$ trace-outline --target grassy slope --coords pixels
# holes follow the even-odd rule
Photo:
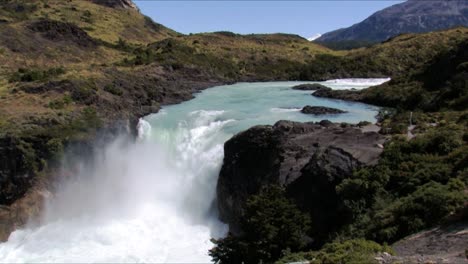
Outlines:
[[[346,56],[319,56],[314,62],[303,69],[300,76],[304,79],[324,79],[344,77],[374,77],[391,76],[392,78],[413,73],[422,69],[436,57],[445,52],[457,46],[468,39],[468,29],[463,27],[445,31],[441,31],[422,34],[409,34],[396,37],[384,43],[375,45],[371,47],[342,52]]]
[[[7,22],[0,29],[2,36],[0,40],[0,77],[0,94],[3,100],[0,118],[5,124],[5,120],[15,119],[15,125],[25,120],[28,115],[38,116],[47,114],[54,115],[56,111],[48,106],[50,102],[60,99],[63,93],[46,92],[40,94],[22,93],[10,93],[26,85],[39,85],[50,81],[71,80],[90,80],[96,86],[98,97],[110,97],[99,85],[112,81],[109,72],[119,71],[130,74],[135,74],[154,69],[161,65],[167,66],[171,61],[185,67],[194,67],[202,71],[213,71],[211,64],[207,64],[204,58],[209,56],[221,68],[227,71],[231,68],[239,69],[235,75],[229,75],[231,79],[245,73],[245,67],[252,69],[258,63],[269,64],[273,61],[287,62],[295,66],[318,53],[330,53],[330,51],[296,36],[277,35],[232,36],[228,34],[202,34],[190,36],[183,36],[149,20],[135,10],[115,9],[97,5],[91,2],[81,0],[67,1],[57,0],[40,2],[36,1],[13,0],[2,3],[3,7],[0,12],[0,18]],[[67,40],[56,41],[45,38],[43,34],[31,32],[29,28],[30,24],[41,19],[71,23],[79,27],[98,43],[95,47],[83,47]],[[146,45],[161,46],[157,42],[169,38],[180,45],[181,49],[174,48],[169,51],[173,56],[160,58],[138,67],[118,66],[125,59],[133,59],[135,49],[145,49]],[[67,72],[62,75],[33,83],[7,82],[19,68],[36,69],[47,69],[62,66]],[[263,79],[288,78],[288,76],[266,72]],[[229,77],[215,72],[208,72],[212,75],[218,75],[221,80]],[[128,49],[116,46],[120,41],[129,47]],[[79,108],[70,105],[69,109]],[[246,61],[250,62],[240,66]]]
[[[321,96],[360,101],[381,106],[393,107],[403,110],[419,110],[430,111],[453,110],[462,111],[467,109],[468,85],[467,79],[468,73],[467,63],[468,59],[468,28],[457,28],[452,30],[415,35],[400,36],[380,45],[367,49],[353,51],[345,58],[340,59],[358,62],[356,72],[362,71],[363,76],[377,74],[392,76],[392,80],[385,84],[360,91],[321,91],[316,94]],[[352,72],[353,65],[340,61],[343,66],[341,70]]]

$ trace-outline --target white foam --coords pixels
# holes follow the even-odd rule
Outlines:
[[[281,113],[296,112],[300,112],[301,110],[301,108],[272,108],[269,110],[273,113]]]
[[[370,79],[355,78],[351,79],[336,79],[328,80],[323,83],[326,85],[337,85],[331,88],[338,89],[348,89],[350,88],[361,89],[365,88],[382,84],[391,80],[390,78],[376,78]]]
[[[138,139],[140,140],[147,139],[151,134],[151,125],[145,120],[141,118],[140,117],[138,124],[137,123]]]

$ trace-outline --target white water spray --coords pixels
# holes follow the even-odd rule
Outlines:
[[[175,144],[161,139],[151,141],[151,126],[147,121],[141,120],[138,126],[140,142],[133,144],[121,137],[99,152],[93,164],[82,164],[76,168],[76,174],[73,179],[63,183],[55,197],[47,206],[43,221],[45,225],[14,232],[7,243],[0,248],[0,255],[4,262],[185,262],[209,262],[208,250],[213,246],[209,240],[213,236],[223,236],[224,228],[213,215],[211,201],[214,201],[216,179],[222,157],[222,145],[211,142],[210,136],[224,124],[214,121],[216,114],[209,117],[194,115],[192,121],[195,127],[187,126],[180,129],[174,136],[181,138]]]

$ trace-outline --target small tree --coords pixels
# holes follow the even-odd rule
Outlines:
[[[295,252],[303,249],[306,245],[305,235],[309,228],[310,224],[310,220],[309,216],[301,212],[293,202],[286,197],[284,189],[277,186],[269,186],[268,188],[264,188],[260,193],[251,197],[247,202],[244,216],[242,217],[241,226],[244,233],[240,236],[234,236],[230,234],[225,238],[217,240],[212,240],[216,246],[208,252],[215,262],[228,263],[247,263],[272,262],[282,257],[284,252]]]

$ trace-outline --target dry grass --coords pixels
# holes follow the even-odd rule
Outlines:
[[[248,35],[226,36],[222,34],[214,33],[204,33],[188,36],[182,36],[176,39],[181,41],[186,45],[194,48],[199,53],[208,53],[216,56],[235,59],[241,61],[247,61],[253,56],[258,56],[302,62],[311,60],[318,54],[335,54],[340,54],[322,46],[318,45],[296,36],[278,34],[266,35]]]

